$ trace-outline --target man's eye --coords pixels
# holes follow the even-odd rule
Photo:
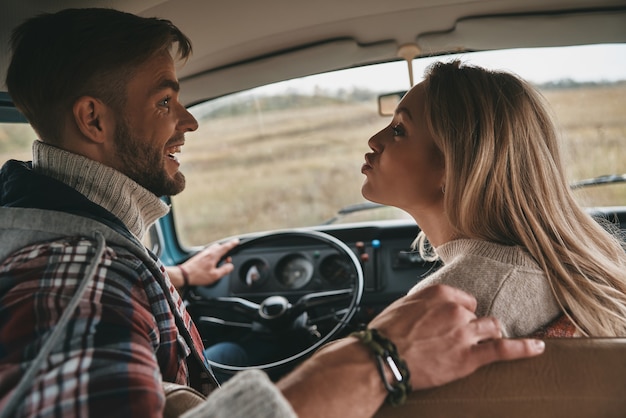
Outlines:
[[[158,103],[159,106],[166,107],[169,105],[171,98],[172,97],[166,97]]]
[[[400,124],[399,124],[392,126],[393,135],[395,136],[399,136],[403,135],[404,132]]]

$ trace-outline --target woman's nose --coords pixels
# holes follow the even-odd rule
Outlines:
[[[381,149],[382,148],[382,144],[384,132],[384,130],[381,130],[372,136],[368,141],[368,145],[372,150],[377,151]]]

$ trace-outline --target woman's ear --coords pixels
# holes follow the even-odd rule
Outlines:
[[[75,101],[73,107],[73,114],[74,120],[78,129],[87,140],[98,143],[104,143],[112,133],[114,128],[114,118],[112,118],[112,109],[100,100],[90,96],[82,96]]]

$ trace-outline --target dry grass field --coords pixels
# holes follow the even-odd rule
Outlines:
[[[622,83],[619,88],[611,87],[585,88],[565,90],[553,90],[545,93],[554,110],[563,140],[563,157],[568,178],[575,180],[610,174],[626,174],[626,84]],[[576,192],[580,202],[585,206],[612,205],[626,205],[626,183],[612,186],[590,187]]]
[[[252,114],[200,120],[200,130],[187,136],[187,142],[180,157],[187,180],[187,190],[173,200],[177,227],[185,245],[201,245],[213,240],[240,233],[256,230],[313,225],[332,217],[340,207],[364,201],[359,192],[363,177],[360,170],[369,137],[387,125],[389,119],[378,116],[374,103],[336,103],[321,106]],[[613,173],[626,174],[626,84],[618,88],[603,87],[550,90],[544,93],[553,106],[563,136],[565,165],[569,179],[579,179]],[[30,159],[30,142],[35,136],[26,126],[0,125],[0,163],[9,158]],[[585,205],[626,205],[626,184],[585,189],[577,193]]]

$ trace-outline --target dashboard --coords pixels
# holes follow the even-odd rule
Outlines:
[[[227,296],[244,298],[258,303],[270,296],[279,294],[294,302],[307,293],[342,289],[354,283],[357,275],[352,260],[324,243],[307,241],[297,238],[283,237],[272,242],[241,250],[231,256],[235,269],[230,275],[212,286],[194,289],[194,299],[211,299]],[[440,264],[424,261],[417,252],[410,248],[419,230],[413,221],[379,221],[376,225],[362,224],[346,224],[331,226],[317,227],[312,230],[330,235],[345,244],[354,255],[362,270],[363,288],[359,311],[356,317],[360,322],[366,323],[378,312],[399,297],[407,293],[409,289],[424,277],[438,268]],[[242,246],[246,241],[246,237],[242,237]]]
[[[230,274],[211,286],[195,287],[185,296],[187,308],[198,328],[206,347],[215,347],[223,343],[245,347],[246,353],[269,352],[259,362],[263,369],[275,380],[297,363],[291,359],[303,358],[325,343],[363,327],[378,313],[395,300],[408,292],[413,285],[438,267],[437,263],[427,262],[411,249],[411,244],[419,231],[412,221],[386,221],[373,224],[348,224],[282,231],[240,237],[240,244],[228,255],[235,268]],[[222,372],[237,372],[239,366],[218,364],[211,367]]]

